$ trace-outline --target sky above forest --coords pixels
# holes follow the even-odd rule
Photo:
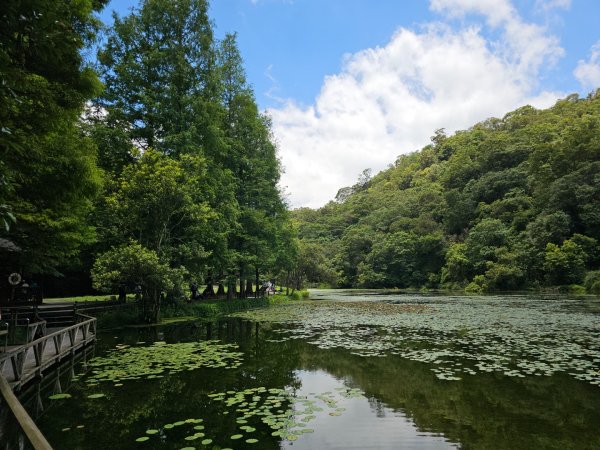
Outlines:
[[[490,117],[497,117],[526,104],[541,108],[549,107],[559,98],[574,93],[584,96],[600,86],[600,0],[591,0],[212,0],[210,12],[217,38],[236,31],[248,79],[255,92],[258,105],[272,117],[274,135],[284,170],[281,186],[291,207],[318,207],[333,199],[340,188],[355,184],[362,170],[369,168],[375,173],[394,163],[398,155],[418,150],[427,144],[436,129],[445,128],[448,134]],[[138,0],[112,0],[100,17],[110,25],[112,10],[123,16]]]

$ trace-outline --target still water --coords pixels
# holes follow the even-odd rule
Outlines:
[[[512,297],[450,297],[350,291],[313,291],[310,301],[257,310],[213,323],[187,323],[156,328],[142,328],[102,333],[92,356],[24,394],[24,401],[37,417],[39,427],[56,449],[316,449],[600,449],[600,325],[596,299]],[[72,397],[52,400],[48,399],[59,391]]]

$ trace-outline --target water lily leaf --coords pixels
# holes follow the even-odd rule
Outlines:
[[[105,394],[99,393],[95,394],[92,394],[87,396],[88,399],[95,399],[105,397]]]
[[[59,394],[55,394],[48,397],[49,399],[54,400],[71,398],[72,397],[70,394],[66,393],[61,393]]]

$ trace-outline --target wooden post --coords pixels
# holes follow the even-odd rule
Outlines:
[[[52,450],[51,446],[29,415],[23,407],[2,375],[0,373],[0,392],[4,398],[8,406],[35,450]]]

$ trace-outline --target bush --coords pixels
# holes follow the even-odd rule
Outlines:
[[[584,286],[587,292],[595,294],[600,294],[600,270],[595,271],[591,271],[586,273],[584,282]]]
[[[579,285],[575,284],[572,284],[568,286],[568,292],[572,294],[581,295],[585,294],[586,292],[586,290],[584,286]]]
[[[162,318],[179,317],[185,317],[190,316],[200,318],[213,318],[218,316],[260,307],[265,307],[269,305],[269,300],[265,297],[253,298],[225,300],[219,300],[208,303],[201,302],[193,303],[176,303],[164,307],[162,313]]]
[[[465,292],[473,294],[480,294],[484,292],[488,289],[487,281],[483,275],[478,275],[474,277],[473,281],[466,286]]]
[[[122,306],[115,310],[110,310],[97,314],[97,325],[99,329],[103,329],[118,328],[139,323],[140,319],[140,316],[137,305],[129,304],[130,305]]]
[[[293,300],[301,300],[309,298],[309,292],[306,290],[302,290],[298,291],[295,291],[287,297]]]

